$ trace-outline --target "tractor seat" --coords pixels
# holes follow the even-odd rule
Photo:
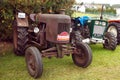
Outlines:
[[[34,20],[35,22],[36,14],[30,14],[30,18],[33,22]]]
[[[39,14],[30,14],[30,18],[32,21],[36,21],[37,18],[35,18],[41,14],[42,13],[37,13]]]

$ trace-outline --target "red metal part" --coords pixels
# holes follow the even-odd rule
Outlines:
[[[120,22],[120,20],[108,20],[109,24],[111,22]]]

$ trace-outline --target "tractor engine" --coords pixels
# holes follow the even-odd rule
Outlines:
[[[38,36],[40,45],[46,45],[46,42],[55,43],[55,44],[58,43],[69,43],[70,35],[71,18],[69,16],[61,14],[36,14],[38,15],[34,15],[34,19],[32,20],[35,20],[37,22],[39,31],[37,36]]]
[[[75,22],[74,27],[75,25],[74,30],[79,30],[81,34],[83,37],[84,38],[89,38],[90,37],[90,33],[89,29],[88,24],[89,17],[85,16],[81,17],[78,17],[74,19],[74,24]]]

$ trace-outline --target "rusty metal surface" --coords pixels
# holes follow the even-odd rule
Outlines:
[[[67,24],[71,24],[71,20],[69,16],[68,15],[58,14],[37,14],[36,16],[36,20],[41,23],[45,23],[46,25],[46,40],[51,42],[60,43],[67,43],[70,41],[60,41],[62,42],[57,41],[58,29],[58,27],[62,27],[57,25],[61,23],[62,24],[66,23]],[[70,28],[70,25],[67,27]]]
[[[47,23],[45,22],[50,23],[51,21],[55,21],[60,23],[64,22],[65,23],[70,23],[71,22],[70,19],[71,21],[70,16],[62,14],[37,14],[36,16],[36,20],[39,20],[39,22],[43,22]]]
[[[35,21],[35,15],[37,14],[30,14],[30,16],[29,16],[32,21]]]
[[[75,48],[75,47],[70,46],[72,45],[66,44],[57,44],[57,46],[56,47],[52,47],[45,50],[42,50],[41,52],[43,57],[47,57],[51,58],[49,57],[54,57],[54,56],[58,58],[63,58],[65,54],[66,55],[69,56],[71,53],[72,55]]]

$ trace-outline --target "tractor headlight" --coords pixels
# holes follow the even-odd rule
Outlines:
[[[86,21],[89,23],[92,21],[90,20]]]
[[[39,32],[39,28],[37,27],[34,28],[34,33],[38,33]]]
[[[98,25],[99,23],[99,21],[95,21],[95,24]]]
[[[105,26],[106,24],[106,22],[102,22],[102,25]]]
[[[77,25],[77,26],[81,26],[79,22]]]

